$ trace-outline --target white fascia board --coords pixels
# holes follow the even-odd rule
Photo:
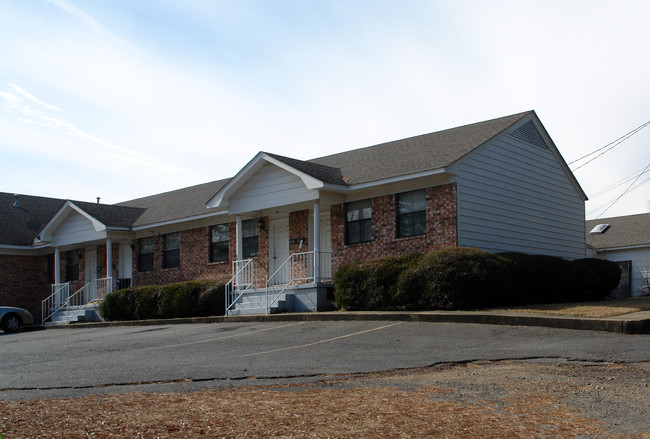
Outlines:
[[[642,244],[625,246],[615,247],[608,247],[604,248],[594,247],[595,248],[597,252],[606,252],[615,251],[628,250],[641,249],[646,248],[650,250],[650,243],[646,243],[648,244]]]
[[[254,172],[261,166],[260,163],[263,153],[259,153],[248,163],[223,187],[206,203],[206,208],[224,208],[229,206],[229,198],[231,194],[239,189],[248,179],[248,175],[250,172]]]
[[[319,189],[325,187],[323,182],[300,171],[262,152],[260,152],[243,168],[216,194],[205,204],[209,208],[225,208],[229,207],[229,198],[254,175],[254,173],[262,167],[266,163],[270,163],[300,178],[308,190]]]
[[[323,188],[324,184],[323,182],[300,171],[274,158],[264,154],[263,159],[295,175],[300,178],[308,189],[318,189]]]
[[[73,211],[75,211],[90,221],[95,231],[106,231],[106,226],[70,201],[68,199],[65,203],[40,232],[41,240],[35,239],[35,242],[51,241],[51,236],[53,232],[69,215]]]
[[[356,184],[348,186],[324,184],[322,189],[328,190],[334,192],[349,192],[381,186],[389,184],[397,183],[424,177],[426,177],[443,174],[447,172],[447,168],[439,168],[437,169],[424,171],[412,174],[402,175],[398,176],[374,181],[365,183]]]
[[[40,250],[46,249],[52,246],[49,244],[36,244],[32,246],[5,245],[0,245],[0,255],[33,255]]]
[[[219,211],[217,212],[212,212],[205,214],[182,218],[169,220],[160,222],[143,225],[134,227],[128,230],[135,232],[139,231],[171,225],[199,220],[217,216],[224,215],[230,213],[227,211]]]

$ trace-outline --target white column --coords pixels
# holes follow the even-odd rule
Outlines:
[[[107,238],[106,245],[106,262],[107,272],[106,277],[108,278],[112,278],[112,269],[113,269],[112,262],[112,243],[111,238]],[[112,279],[110,280],[107,286],[107,293],[112,292],[112,283],[113,285]]]
[[[242,220],[241,216],[236,216],[236,259],[239,260],[243,259],[243,250],[242,229]]]
[[[313,232],[314,234],[314,281],[319,283],[320,279],[320,206],[318,201],[316,201],[313,208],[314,222]]]
[[[106,262],[107,272],[106,277],[112,277],[112,242],[110,238],[107,238],[106,243]]]
[[[60,276],[60,250],[57,246],[55,249],[54,262],[54,282],[55,284],[59,284],[61,283]]]

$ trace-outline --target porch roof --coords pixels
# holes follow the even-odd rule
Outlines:
[[[11,193],[0,193],[0,218],[2,218],[2,227],[0,227],[0,245],[31,246],[35,238],[34,233],[39,234],[45,226],[49,224],[57,214],[69,200],[26,195],[18,195],[18,207],[14,207],[15,195]],[[121,228],[128,227],[143,213],[144,209],[101,204],[79,201],[69,201],[73,204],[104,225],[109,228]],[[27,227],[27,220],[37,219],[39,224],[33,232]]]

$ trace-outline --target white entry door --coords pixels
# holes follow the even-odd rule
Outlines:
[[[85,269],[85,276],[84,280],[86,284],[87,283],[93,280],[97,279],[97,247],[86,248],[84,261]]]
[[[132,250],[130,244],[121,244],[119,248],[119,262],[118,273],[119,279],[132,279]],[[130,285],[130,282],[126,281],[121,281],[126,283],[123,285],[118,285],[118,288]]]
[[[289,218],[270,220],[269,249],[269,276],[276,272],[284,262],[288,259],[290,254],[289,249]],[[289,282],[288,275],[282,274],[275,277],[273,282],[277,284]]]

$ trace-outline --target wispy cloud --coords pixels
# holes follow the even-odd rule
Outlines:
[[[66,121],[63,117],[63,110],[38,98],[21,87],[15,84],[6,84],[6,91],[0,91],[0,110],[4,109],[4,113],[18,121],[27,124],[32,124],[69,134],[87,142],[114,151],[109,156],[166,172],[183,173],[182,169],[176,166],[164,163],[153,157],[128,148],[113,144],[102,139],[81,129],[73,123]],[[1,104],[4,99],[4,105]]]
[[[120,43],[125,44],[125,41],[113,33],[107,28],[95,19],[92,16],[81,9],[71,4],[64,0],[43,0],[63,10],[73,16],[85,25],[99,33],[109,37],[113,40]]]

